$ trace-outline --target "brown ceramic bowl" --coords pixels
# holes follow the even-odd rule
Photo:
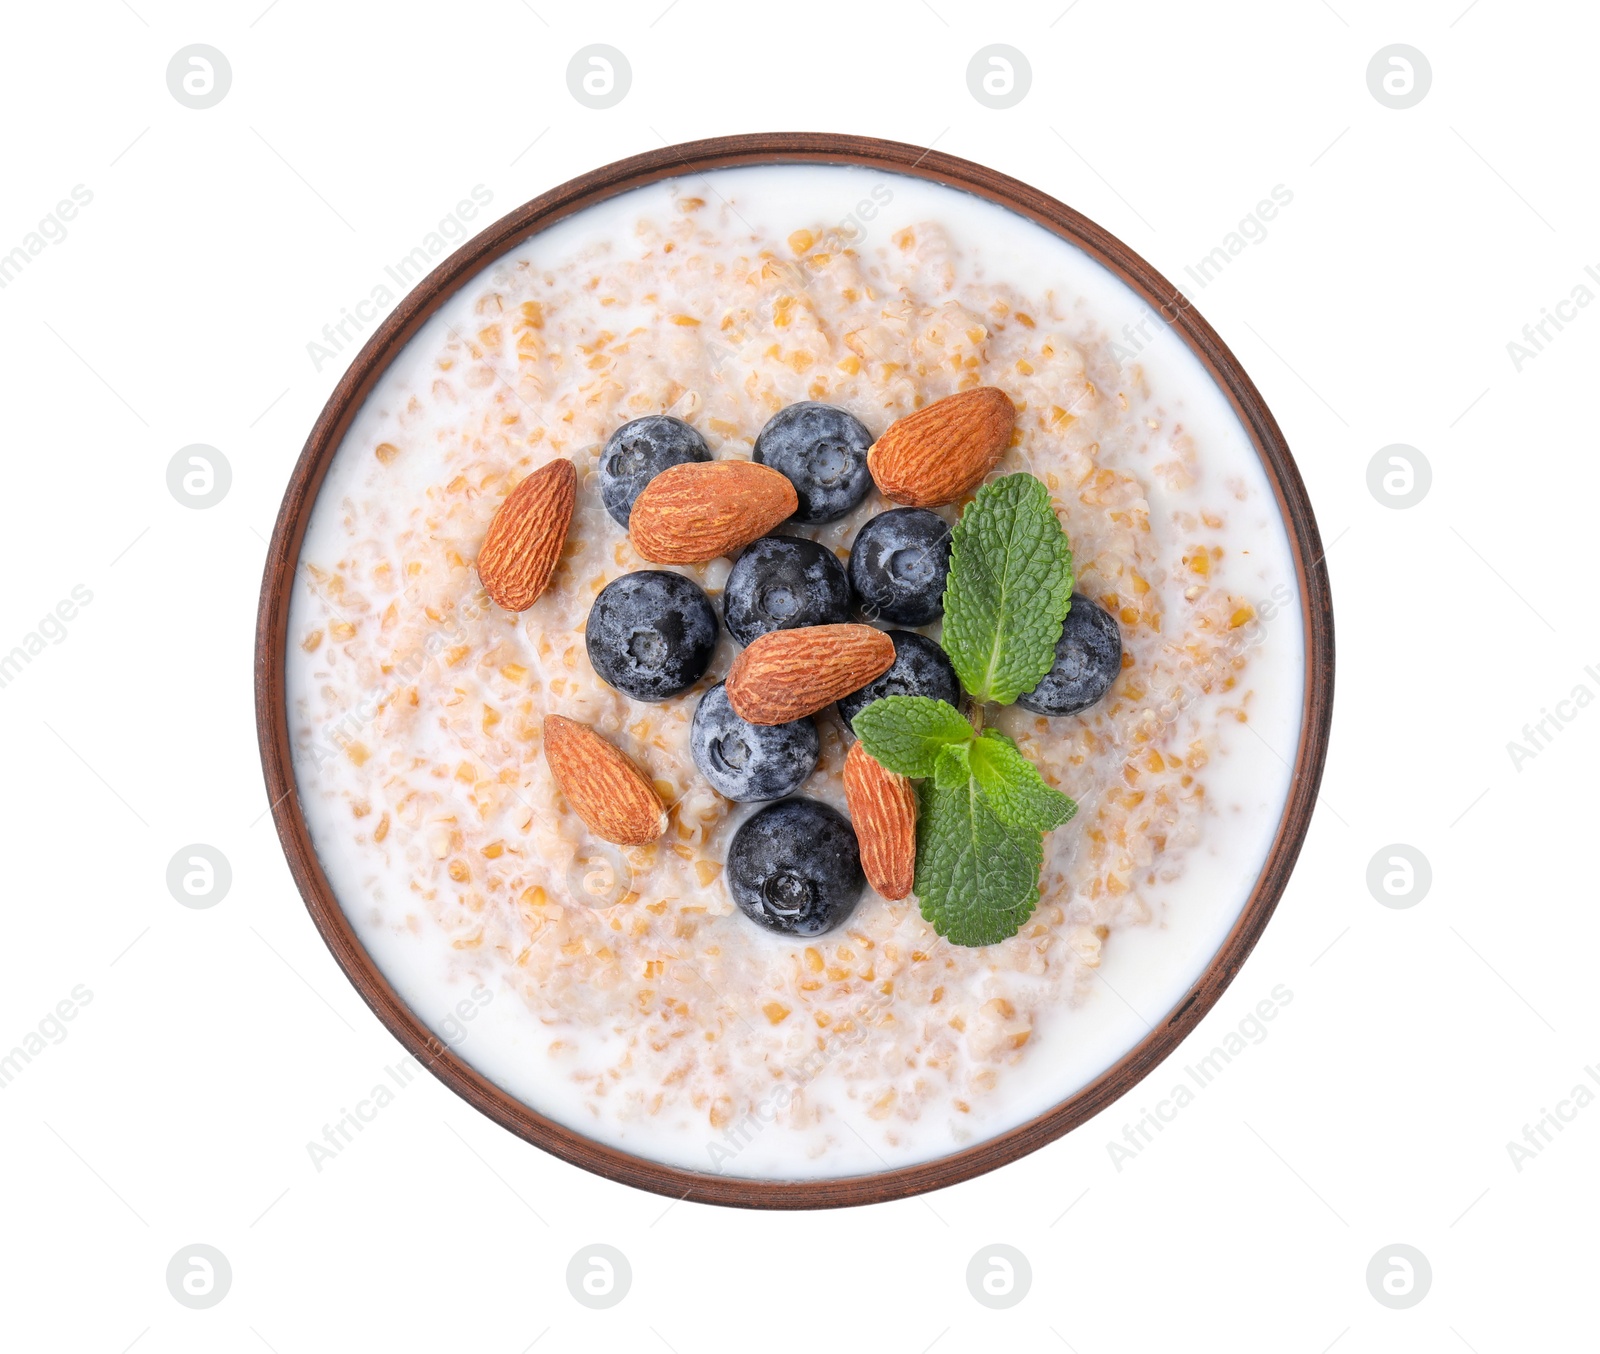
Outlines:
[[[610,1179],[677,1198],[745,1207],[806,1208],[854,1205],[904,1197],[963,1181],[1019,1158],[1070,1131],[1124,1095],[1170,1054],[1218,1000],[1246,959],[1274,911],[1308,830],[1328,747],[1335,668],[1331,600],[1318,529],[1302,482],[1280,429],[1252,381],[1220,338],[1175,287],[1123,243],[1061,202],[979,164],[911,145],[836,134],[773,133],[716,138],[651,151],[593,171],[523,205],[459,248],[406,297],[365,344],[314,425],[288,486],[268,553],[259,609],[256,666],[257,723],[268,795],[288,863],[317,928],[359,993],[394,1036],[445,1084],[496,1122],[550,1153]],[[786,1181],[700,1174],[631,1155],[551,1121],[498,1087],[440,1043],[398,995],[357,938],[319,864],[300,803],[292,767],[285,690],[285,657],[292,580],[310,512],[326,472],[357,411],[397,353],[451,294],[497,257],[563,218],[615,195],[655,181],[727,167],[780,163],[864,165],[945,184],[1000,204],[1070,242],[1101,263],[1165,318],[1211,374],[1251,439],[1277,500],[1294,558],[1304,625],[1304,695],[1298,752],[1286,804],[1257,882],[1236,922],[1198,980],[1129,1053],[1054,1108],[998,1136],[932,1161],[867,1175]]]

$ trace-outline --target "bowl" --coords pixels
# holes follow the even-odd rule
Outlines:
[[[677,1198],[744,1207],[820,1209],[900,1198],[967,1180],[1030,1153],[1077,1127],[1130,1091],[1168,1056],[1220,998],[1257,942],[1282,894],[1310,824],[1329,743],[1335,653],[1330,594],[1320,538],[1304,486],[1275,418],[1239,362],[1184,295],[1121,241],[1067,206],[1029,186],[978,164],[902,143],[831,134],[775,133],[716,138],[662,148],[603,167],[552,190],[509,213],[456,250],[404,297],[363,346],[318,417],[290,479],[268,552],[259,606],[255,676],[258,733],[269,802],[290,869],[317,929],[356,990],[400,1043],[449,1088],[505,1128],[557,1157],[610,1179]],[[585,1135],[529,1106],[484,1075],[432,1032],[391,985],[342,909],[315,849],[293,768],[286,679],[291,591],[309,518],[330,465],[361,406],[402,348],[462,285],[507,251],[573,214],[650,183],[726,168],[797,164],[860,166],[943,185],[1005,208],[1082,250],[1130,289],[1194,355],[1224,396],[1255,452],[1275,500],[1293,561],[1303,644],[1303,686],[1297,742],[1285,800],[1262,865],[1241,909],[1200,974],[1129,1050],[1060,1102],[1003,1132],[934,1159],[863,1173],[817,1178],[764,1178],[697,1171],[638,1155]]]

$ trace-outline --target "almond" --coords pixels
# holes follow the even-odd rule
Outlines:
[[[548,463],[518,483],[494,514],[478,557],[477,568],[481,582],[494,602],[508,611],[519,612],[528,609],[547,588],[562,551],[574,509],[576,489],[576,472],[571,460],[561,459]]]
[[[736,714],[753,725],[776,725],[803,718],[867,684],[892,666],[896,652],[889,634],[864,624],[846,623],[802,627],[768,632],[752,642],[737,656],[726,678],[726,694]]]
[[[764,535],[798,510],[798,498],[792,483],[777,470],[750,461],[728,460],[684,463],[667,469],[653,478],[634,501],[628,527],[635,549],[649,561],[668,564],[704,563],[733,552]]]
[[[655,841],[665,829],[668,817],[649,778],[628,756],[587,725],[552,714],[544,722],[545,755],[553,775],[573,810],[598,837],[619,845],[639,845]]]
[[[1015,422],[1015,408],[1005,392],[995,387],[979,387],[943,398],[892,424],[868,453],[868,467],[880,491],[896,502],[910,506],[931,507],[952,503],[976,488],[992,470],[1010,444]]]
[[[903,899],[912,892],[915,874],[917,799],[908,777],[887,770],[872,758],[858,740],[851,748],[844,763],[843,779],[851,820],[859,845],[862,865],[869,883],[888,900]]]

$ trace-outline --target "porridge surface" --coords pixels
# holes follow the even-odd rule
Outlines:
[[[941,1156],[1053,1105],[1129,1047],[1197,974],[1247,894],[1281,809],[1299,714],[1298,617],[1288,614],[1293,573],[1269,492],[1238,431],[1172,375],[1172,336],[1133,356],[1119,330],[1141,307],[1106,314],[1107,277],[1090,261],[1009,214],[933,186],[853,169],[735,171],[643,189],[524,244],[467,284],[393,365],[346,437],[308,530],[291,621],[289,684],[297,773],[314,840],[343,906],[402,995],[438,1031],[461,995],[481,984],[495,994],[470,1023],[449,1026],[460,1054],[536,1108],[594,1136],[679,1165],[738,1174],[844,1174]],[[1109,696],[1082,716],[1046,720],[1013,705],[991,718],[1080,809],[1046,839],[1039,909],[1012,941],[979,950],[947,945],[920,916],[914,898],[891,904],[869,889],[844,927],[809,942],[764,933],[737,913],[722,878],[728,842],[755,805],[731,805],[710,788],[689,757],[689,723],[701,691],[725,674],[736,649],[724,631],[708,678],[660,706],[633,701],[597,679],[584,650],[584,619],[601,588],[644,562],[601,505],[596,457],[625,420],[665,411],[693,423],[719,458],[745,458],[764,422],[786,405],[809,399],[843,406],[874,433],[937,398],[978,385],[1000,386],[1018,406],[1017,435],[996,473],[1027,470],[1045,482],[1072,544],[1079,588],[1118,619],[1125,667]],[[549,592],[519,617],[489,604],[472,567],[491,516],[515,483],[556,456],[574,460],[580,485],[569,539]],[[644,766],[671,812],[667,834],[649,847],[611,848],[591,837],[555,787],[540,744],[547,713],[590,723]],[[801,792],[843,809],[844,726],[831,710],[819,716],[822,761]],[[1132,1027],[1096,973],[1120,960],[1152,968]],[[844,555],[861,524],[892,505],[874,492],[849,518],[817,528],[783,527]],[[678,568],[719,598],[730,563]],[[1006,250],[1034,251],[1033,267],[1006,266]]]

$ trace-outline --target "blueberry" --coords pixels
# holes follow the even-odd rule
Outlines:
[[[780,799],[796,790],[814,770],[820,755],[820,737],[813,720],[806,718],[779,725],[760,726],[747,723],[733,711],[722,682],[708,689],[696,708],[690,731],[690,747],[694,762],[715,789],[730,800],[742,802]]]
[[[627,528],[633,502],[649,481],[666,468],[687,462],[712,460],[711,453],[699,432],[683,421],[668,415],[649,415],[624,424],[610,436],[599,459],[602,501],[609,515],[622,527]]]
[[[870,618],[902,625],[925,625],[941,616],[950,556],[951,526],[934,512],[921,508],[896,508],[871,518],[859,531],[849,557],[848,576],[863,609]]]
[[[1018,696],[1018,704],[1031,711],[1048,716],[1074,715],[1088,709],[1105,695],[1121,671],[1122,644],[1117,623],[1108,612],[1083,595],[1074,592],[1051,669],[1032,691]]]
[[[896,656],[890,668],[870,683],[838,701],[839,715],[851,726],[857,714],[873,701],[891,695],[921,696],[944,701],[959,708],[961,693],[959,680],[951,662],[937,642],[913,631],[891,630],[889,634],[895,646]]]
[[[790,798],[763,808],[743,822],[729,848],[726,876],[733,899],[745,915],[762,926],[784,934],[809,937],[822,934],[843,922],[855,908],[865,882],[855,835],[849,820],[831,807],[809,798]]]
[[[715,608],[703,590],[688,577],[668,571],[637,571],[622,575],[604,588],[591,607],[586,628],[586,649],[595,672],[606,682],[629,696],[646,701],[662,701],[687,689],[706,674],[719,636]]]
[[[867,466],[867,452],[874,439],[859,421],[840,408],[816,402],[803,402],[786,407],[767,422],[755,440],[752,456],[755,462],[769,465],[787,477],[795,487],[800,505],[792,520],[808,524],[826,523],[844,516],[861,502],[873,484]]]
[[[724,588],[724,617],[729,632],[741,646],[772,630],[849,621],[851,609],[851,592],[843,566],[831,551],[812,541],[786,536],[769,536],[756,541],[742,553],[730,572]]]

